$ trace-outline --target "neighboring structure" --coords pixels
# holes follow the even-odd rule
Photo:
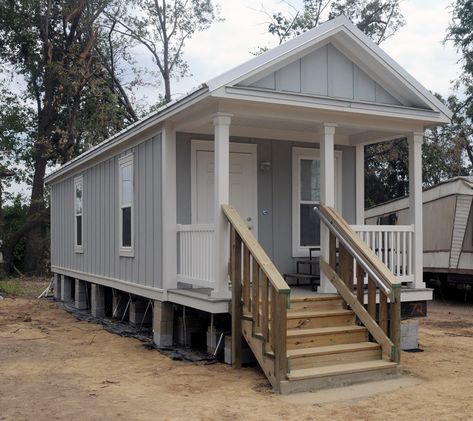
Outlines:
[[[287,392],[369,379],[396,372],[399,359],[400,295],[403,301],[424,302],[431,299],[431,291],[424,288],[422,278],[421,147],[425,128],[449,122],[450,114],[447,108],[347,20],[340,16],[225,73],[81,155],[46,178],[51,188],[52,265],[63,300],[74,297],[78,306],[84,305],[80,298],[91,294],[92,312],[102,313],[108,299],[112,304],[114,317],[127,311],[119,296],[131,293],[130,314],[143,307],[142,297],[154,300],[154,332],[157,345],[166,345],[191,328],[189,320],[208,320],[211,330],[225,325],[226,315],[217,320],[205,314],[232,314],[233,363],[240,364],[242,334],[276,390]],[[405,135],[409,140],[410,182],[409,245],[398,244],[409,257],[409,276],[400,282],[346,224],[364,224],[364,145]],[[308,256],[309,247],[319,247],[322,272],[319,293],[339,292],[350,309],[335,294],[307,295],[296,289],[290,290],[279,273],[294,271],[294,260]],[[188,308],[186,329],[172,319],[174,306]],[[335,245],[334,238],[338,238],[340,261],[336,274]],[[393,227],[382,226],[383,235],[389,235]],[[354,295],[353,274],[356,270],[357,287]],[[71,292],[71,281],[75,279],[75,293]]]
[[[452,283],[462,283],[469,284],[473,283],[473,214],[472,210],[473,190],[473,177],[455,177],[423,191],[423,219],[424,223],[423,246],[423,264],[424,278],[427,282],[431,278]],[[398,224],[408,223],[409,201],[408,197],[385,203],[367,210],[365,214],[367,224],[375,224],[379,218],[388,215],[395,215]]]

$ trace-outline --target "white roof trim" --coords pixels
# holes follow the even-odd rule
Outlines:
[[[259,56],[255,57],[248,61],[210,80],[206,83],[211,93],[225,86],[234,85],[247,78],[252,77],[255,73],[263,71],[280,63],[308,48],[325,41],[330,37],[342,32],[349,36],[354,42],[374,59],[384,66],[389,73],[410,89],[416,96],[430,104],[434,110],[443,114],[450,120],[452,116],[451,111],[440,101],[368,37],[363,33],[344,16],[339,16],[292,39]]]
[[[183,97],[170,103],[85,152],[67,163],[57,170],[45,177],[45,183],[50,183],[68,173],[73,169],[98,156],[143,131],[160,123],[171,116],[192,105],[213,93],[214,96],[225,96],[225,88],[230,87],[240,81],[279,63],[290,60],[293,56],[311,47],[328,41],[330,37],[343,33],[350,37],[354,42],[385,68],[392,76],[396,78],[418,97],[432,106],[433,111],[443,114],[446,118],[440,121],[450,121],[452,114],[449,109],[374,43],[344,16],[339,16],[276,47],[271,50],[244,63],[210,80],[205,84]]]
[[[45,177],[44,181],[47,184],[76,168],[85,162],[90,160],[95,157],[124,142],[141,132],[160,123],[169,117],[177,113],[183,109],[199,101],[208,95],[208,88],[203,85],[181,98],[173,101],[160,108],[159,109],[127,127],[106,140],[91,148],[75,158],[69,161],[58,169]]]

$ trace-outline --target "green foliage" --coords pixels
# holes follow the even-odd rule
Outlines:
[[[2,211],[3,223],[4,223],[2,235],[7,243],[8,239],[26,223],[28,215],[28,205],[24,203],[20,195],[16,195],[12,200],[11,203],[3,207]],[[25,240],[23,239],[16,243],[13,252],[13,263],[18,269],[23,270],[23,265],[25,250]]]
[[[395,34],[401,27],[405,25],[405,20],[399,6],[399,0],[346,0],[342,1],[337,1],[332,3],[329,17],[332,18],[340,15],[344,15],[352,21],[363,32],[372,39],[375,43],[379,44]]]
[[[343,14],[348,18],[363,32],[378,44],[396,33],[406,23],[399,7],[399,0],[303,0],[301,9],[294,8],[294,13],[284,13],[280,12],[266,13],[270,19],[268,27],[268,32],[278,37],[280,44],[288,39],[295,37],[319,25],[327,16],[327,10],[330,19]]]

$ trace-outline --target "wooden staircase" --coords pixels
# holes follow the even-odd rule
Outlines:
[[[381,346],[369,340],[369,333],[366,327],[358,325],[356,315],[351,309],[345,309],[340,294],[322,294],[317,296],[292,298],[287,317],[287,353],[289,370],[287,376],[287,381],[282,382],[280,389],[281,393],[287,393],[319,389],[381,379],[398,374],[398,363],[383,360]]]
[[[234,208],[226,204],[222,209],[230,223],[231,240],[230,275],[232,283],[232,350],[234,365],[240,366],[242,337],[246,340],[275,391],[285,393],[308,391],[381,379],[397,375],[399,359],[399,330],[400,304],[398,282],[377,257],[356,235],[331,208],[325,209],[321,221],[335,224],[330,243],[331,256],[330,264],[321,259],[320,267],[336,288],[339,294],[322,294],[303,297],[290,297],[290,289]],[[364,294],[354,292],[353,283],[354,273],[360,287],[368,277],[368,310],[364,306]],[[336,237],[340,240],[339,248],[340,264],[336,264]],[[376,294],[379,294],[379,312],[376,306]],[[353,267],[354,259],[358,264]]]

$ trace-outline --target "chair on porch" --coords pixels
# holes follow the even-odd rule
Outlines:
[[[290,280],[295,280],[298,287],[300,281],[308,281],[311,286],[313,291],[317,291],[318,286],[320,286],[320,278],[319,261],[314,255],[318,248],[312,247],[309,250],[309,258],[297,260],[296,263],[296,273],[285,273],[283,276],[285,281],[291,286]]]

